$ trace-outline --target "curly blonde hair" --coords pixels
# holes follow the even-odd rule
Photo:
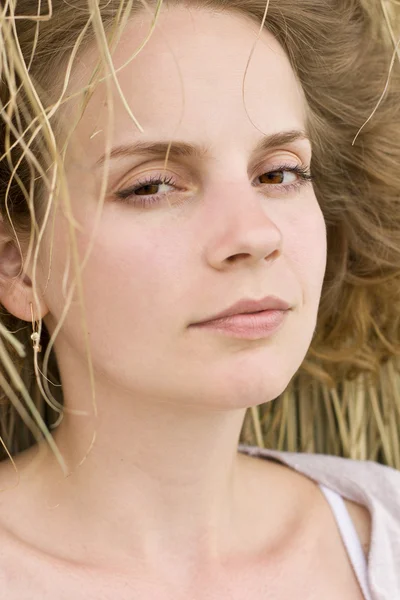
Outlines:
[[[327,225],[328,256],[316,330],[305,360],[281,397],[248,412],[240,441],[294,451],[314,451],[375,460],[400,468],[400,379],[398,370],[400,323],[400,67],[400,2],[393,0],[166,0],[164,4],[231,12],[248,17],[273,34],[285,50],[304,91],[309,111],[308,132],[312,141],[314,188]],[[99,61],[89,85],[80,91],[83,111],[98,82],[115,76],[110,56],[127,20],[142,10],[151,11],[154,17],[147,39],[152,35],[162,2],[138,0],[48,0],[48,4],[31,0],[0,0],[1,61],[0,98],[1,105],[0,216],[21,252],[22,265],[26,257],[25,249],[35,254],[57,190],[66,191],[63,159],[65,132],[60,109],[69,101],[65,91],[76,59],[87,48],[98,45]],[[52,340],[43,324],[19,320],[3,307],[0,322],[0,432],[4,447],[1,458],[17,454],[45,436],[51,444],[50,426],[54,426],[54,413],[63,414],[62,387]],[[32,326],[40,339],[41,353],[33,349]],[[71,245],[74,241],[74,224],[71,218]],[[48,177],[49,166],[54,166],[53,178]]]

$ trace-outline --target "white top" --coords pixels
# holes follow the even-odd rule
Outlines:
[[[362,546],[356,530],[345,503],[340,495],[323,484],[319,482],[319,486],[327,499],[331,507],[342,537],[345,546],[365,599],[366,600],[372,600],[371,593],[368,582],[368,566]]]

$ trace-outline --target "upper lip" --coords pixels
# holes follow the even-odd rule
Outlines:
[[[287,310],[291,309],[291,305],[279,297],[273,296],[267,296],[260,300],[248,299],[242,299],[227,309],[202,321],[202,322],[206,322],[214,320],[239,314],[253,313],[268,310]]]

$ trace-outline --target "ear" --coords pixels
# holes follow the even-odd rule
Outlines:
[[[35,303],[31,278],[29,276],[27,268],[23,261],[19,247],[13,236],[10,235],[4,224],[3,218],[0,214],[0,304],[4,306],[11,314],[20,319],[31,322],[32,318],[30,303],[32,303],[33,314],[35,319],[43,318],[49,309],[38,291],[39,301],[39,306]]]

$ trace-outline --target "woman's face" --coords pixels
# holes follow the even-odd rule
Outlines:
[[[303,361],[313,336],[326,264],[326,233],[324,220],[311,184],[289,170],[268,177],[264,175],[285,164],[287,169],[311,164],[311,144],[306,138],[258,151],[256,147],[271,134],[306,129],[305,99],[283,50],[271,34],[263,32],[252,57],[245,82],[243,103],[241,83],[259,26],[237,15],[176,7],[162,11],[158,27],[142,52],[118,73],[118,80],[131,110],[144,130],[142,134],[129,117],[113,82],[111,104],[104,82],[98,87],[74,133],[66,162],[72,212],[81,229],[76,231],[79,257],[83,259],[94,232],[94,244],[83,272],[83,290],[89,342],[98,387],[107,382],[133,398],[202,405],[211,408],[236,408],[259,404],[280,395]],[[280,296],[293,306],[282,328],[270,338],[242,339],[188,326],[217,314],[243,297],[258,299],[268,295]],[[51,220],[41,250],[40,281],[48,311],[44,320],[51,332],[61,317],[65,302],[63,278],[68,260],[68,221],[62,210],[57,208],[50,278],[48,282]],[[79,301],[77,292],[55,346],[62,373],[74,378],[74,365],[87,364]],[[152,20],[145,14],[130,22],[113,56],[115,68],[122,66],[145,38]],[[124,146],[132,150],[110,160],[105,202],[97,228],[93,231],[104,169],[98,162],[104,153],[112,103],[114,115],[110,147]],[[203,156],[171,153],[165,175],[168,182],[143,188],[150,179],[162,176],[165,154],[164,145],[173,140],[203,148]],[[96,56],[89,52],[80,62],[72,81],[75,90],[88,81]],[[137,142],[163,143],[158,152],[133,152]],[[143,186],[128,198],[117,197],[117,192]],[[70,265],[68,279],[70,283],[75,269]]]

